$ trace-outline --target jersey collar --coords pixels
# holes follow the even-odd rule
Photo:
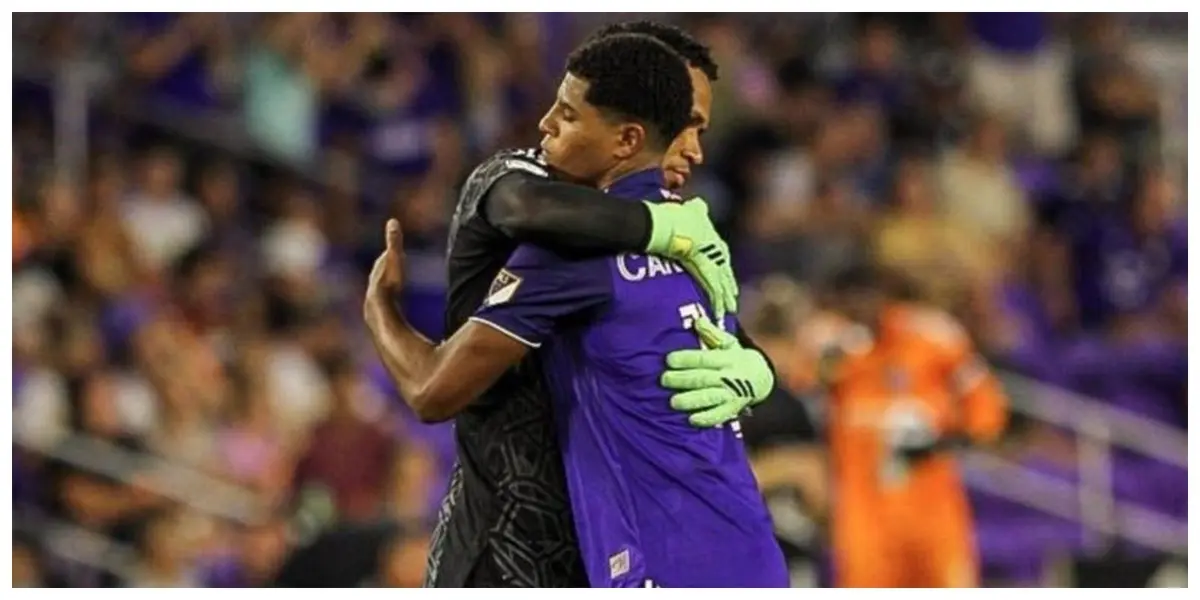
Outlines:
[[[641,200],[657,200],[662,197],[662,192],[665,187],[665,178],[663,172],[660,168],[652,168],[627,174],[616,181],[603,191],[619,197]]]

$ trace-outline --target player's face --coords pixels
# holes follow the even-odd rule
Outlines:
[[[693,102],[691,118],[688,126],[671,144],[664,159],[663,168],[668,188],[678,189],[684,186],[689,178],[693,167],[702,163],[704,158],[701,141],[702,136],[709,126],[712,106],[712,86],[707,76],[699,69],[689,68],[693,89]]]
[[[597,108],[586,101],[588,82],[568,73],[560,84],[554,104],[539,123],[539,129],[543,136],[541,144],[547,163],[553,168],[572,180],[585,184],[596,185],[621,159],[622,125],[610,122]]]

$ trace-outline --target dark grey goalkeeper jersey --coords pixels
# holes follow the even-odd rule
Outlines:
[[[455,430],[458,461],[434,531],[426,574],[427,587],[579,587],[588,585],[579,553],[551,406],[539,364],[532,357],[505,375],[455,419]],[[463,183],[451,226],[448,255],[449,283],[446,332],[455,332],[482,305],[498,272],[505,264],[518,243],[487,222],[480,210],[483,198],[499,179],[515,170],[546,177],[547,171],[534,150],[510,150],[497,153],[479,165]]]

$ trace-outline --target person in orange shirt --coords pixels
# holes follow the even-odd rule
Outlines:
[[[832,480],[831,529],[835,582],[839,587],[972,587],[978,584],[978,568],[970,507],[951,451],[966,444],[994,442],[1006,424],[1006,400],[997,381],[974,351],[968,335],[949,315],[927,306],[890,299],[881,287],[881,276],[869,268],[855,268],[838,279],[836,289],[839,320],[815,320],[824,331],[817,375],[827,393],[826,419]]]

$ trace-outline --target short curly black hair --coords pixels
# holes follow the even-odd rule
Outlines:
[[[639,20],[614,23],[603,27],[593,33],[590,40],[617,34],[641,34],[648,35],[664,43],[683,57],[691,67],[698,69],[705,74],[709,81],[717,81],[719,73],[718,67],[711,54],[710,48],[679,27],[651,20]]]
[[[589,83],[584,100],[604,112],[641,123],[649,131],[652,145],[663,150],[685,129],[690,119],[693,89],[684,59],[664,43],[650,36],[641,34],[618,34],[595,39],[586,43],[572,52],[567,61],[567,72]]]

